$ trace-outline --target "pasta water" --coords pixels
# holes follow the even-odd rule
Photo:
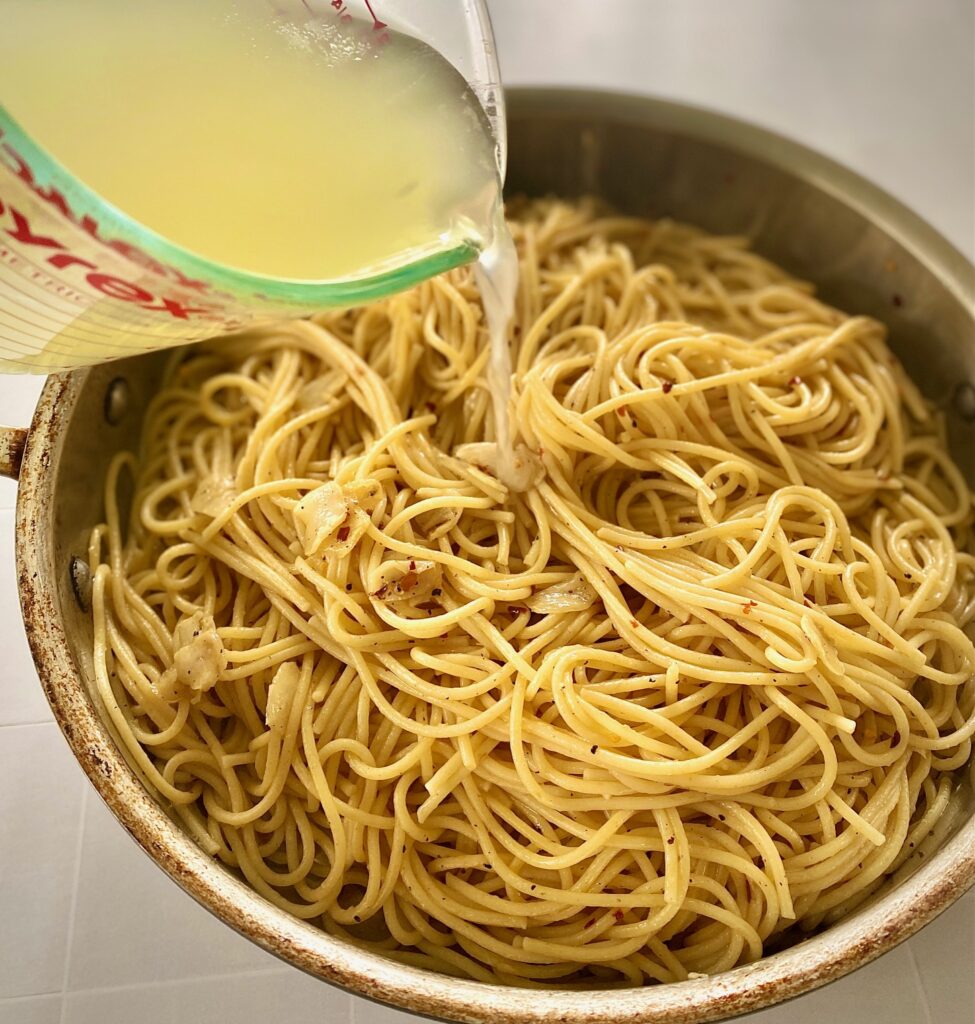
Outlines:
[[[206,337],[271,319],[369,299],[473,258],[492,243],[500,192],[495,143],[485,112],[459,72],[429,46],[380,22],[371,4],[173,0],[137,5],[119,0],[4,0],[4,27],[0,42],[0,354],[8,368],[46,371]]]

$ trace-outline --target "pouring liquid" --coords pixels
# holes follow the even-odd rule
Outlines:
[[[0,36],[0,105],[50,157],[123,214],[199,258],[252,274],[305,283],[368,277],[467,242],[482,251],[476,274],[484,299],[492,350],[488,380],[493,402],[499,477],[510,478],[512,462],[508,407],[511,372],[507,335],[517,284],[517,257],[503,218],[496,146],[487,118],[463,77],[429,45],[378,22],[321,6],[315,15],[295,0],[173,0],[142,5],[125,0],[4,0],[4,29]],[[12,368],[57,369],[209,336],[250,323],[209,316],[191,329],[135,302],[117,316],[118,298],[137,298],[144,279],[128,285],[115,268],[108,289],[103,274],[83,274],[91,259],[61,258],[71,287],[47,290],[17,265],[45,251],[14,251],[15,233],[3,218],[32,197],[4,194],[2,173],[17,163],[0,138],[0,360]],[[194,293],[182,306],[206,316],[207,298]],[[105,295],[87,303],[84,286],[97,278]],[[44,237],[35,226],[24,237]]]
[[[167,0],[150,4],[119,0],[3,0],[4,27],[0,37],[0,102],[31,138],[86,185],[130,217],[183,248],[225,266],[278,278],[321,281],[362,275],[468,240],[487,242],[499,184],[494,141],[477,100],[462,77],[443,57],[419,40],[360,19],[342,20],[327,6],[315,17],[293,2],[285,18],[264,0]]]
[[[487,383],[491,396],[497,448],[496,472],[500,480],[508,486],[518,489],[510,411],[512,370],[508,331],[514,312],[518,281],[518,257],[513,240],[504,220],[503,210],[499,203],[496,212],[492,243],[482,253],[475,268],[475,277],[480,290],[488,328],[490,348],[487,377]]]

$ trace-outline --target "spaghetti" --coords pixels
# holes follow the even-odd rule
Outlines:
[[[605,213],[589,203],[525,203],[513,220],[522,280],[510,336],[514,369],[511,409],[521,482],[499,483],[484,320],[470,271],[463,269],[366,308],[252,333],[179,353],[146,416],[142,456],[117,456],[107,480],[107,520],[92,535],[95,684],[106,715],[133,763],[199,843],[282,909],[403,961],[490,982],[573,985],[664,983],[754,960],[796,922],[809,929],[847,913],[881,884],[939,821],[975,734],[975,649],[964,631],[975,613],[971,493],[946,451],[940,426],[887,348],[878,322],[840,314],[736,239]],[[136,476],[131,520],[124,530],[117,489],[125,472]]]

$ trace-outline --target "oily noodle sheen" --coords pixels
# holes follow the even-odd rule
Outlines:
[[[975,614],[975,560],[968,551],[973,497],[946,452],[940,427],[887,348],[879,323],[838,313],[736,239],[609,214],[594,205],[544,201],[511,210],[522,281],[511,339],[515,371],[511,404],[519,478],[509,489],[496,478],[484,318],[470,272],[461,270],[369,307],[269,329],[179,353],[146,416],[142,456],[119,455],[107,480],[107,522],[92,533],[94,666],[101,703],[129,757],[200,844],[280,908],[403,961],[478,979],[524,984],[605,985],[671,981],[753,960],[789,926],[816,927],[849,911],[905,860],[942,817],[975,732],[975,649],[963,630]],[[136,477],[132,520],[123,530],[116,493],[129,471]]]

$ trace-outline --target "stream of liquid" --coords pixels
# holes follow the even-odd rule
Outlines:
[[[503,208],[498,204],[491,244],[482,253],[475,268],[475,275],[480,291],[488,329],[490,350],[487,377],[487,383],[491,396],[497,448],[496,470],[499,478],[510,487],[517,486],[510,411],[512,384],[512,370],[508,330],[514,311],[519,275],[517,251],[504,219]]]

